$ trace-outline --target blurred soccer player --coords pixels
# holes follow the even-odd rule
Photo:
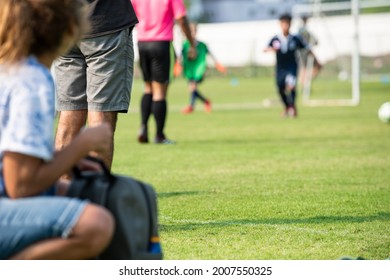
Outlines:
[[[195,59],[191,59],[188,55],[190,45],[189,41],[184,42],[182,49],[182,53],[180,59],[179,57],[178,63],[182,63],[184,76],[188,81],[189,85],[190,97],[190,104],[181,111],[185,114],[193,112],[196,100],[196,99],[200,99],[204,104],[206,112],[211,112],[211,101],[201,94],[198,89],[198,85],[204,80],[205,73],[207,68],[207,63],[206,59],[208,55],[211,57],[214,62],[216,69],[222,73],[226,73],[226,69],[217,61],[215,57],[210,51],[207,45],[203,42],[196,40],[196,44],[197,56]],[[197,26],[194,22],[190,24],[191,31],[193,38],[196,38]]]
[[[173,144],[174,142],[166,137],[164,131],[167,114],[167,103],[166,99],[170,76],[170,69],[173,64],[171,61],[173,59],[171,42],[173,39],[173,27],[176,20],[185,35],[190,42],[189,55],[193,59],[196,55],[195,42],[191,35],[183,0],[132,0],[133,5],[140,23],[137,25],[138,43],[141,70],[143,74],[144,84],[144,94],[141,101],[141,127],[138,136],[139,143],[148,143],[148,121],[151,114],[153,114],[156,122],[156,134],[154,142],[158,144]]]
[[[309,57],[313,58],[312,65],[312,71],[311,75],[314,79],[318,74],[322,67],[322,66],[316,58],[311,56],[310,52],[305,48],[300,50],[299,51],[301,72],[300,77],[300,81],[304,83],[306,76],[306,69],[308,65]],[[303,39],[305,43],[312,47],[318,44],[318,40],[317,39],[308,29],[307,24],[308,20],[308,16],[301,16],[302,24],[298,31],[298,35]]]
[[[276,82],[281,99],[285,107],[283,114],[286,117],[297,117],[296,98],[297,75],[298,67],[297,50],[302,49],[307,49],[310,54],[314,55],[307,44],[298,36],[290,34],[291,18],[290,14],[283,14],[279,19],[282,34],[276,35],[270,41],[265,51],[274,51],[276,54]]]

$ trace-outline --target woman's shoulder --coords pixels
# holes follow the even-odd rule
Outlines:
[[[23,60],[18,63],[15,63],[11,65],[0,65],[0,72],[3,82],[6,78],[8,85],[11,81],[16,82],[20,81],[41,80],[46,82],[51,80],[51,75],[49,69],[42,65],[35,57],[31,56]]]
[[[2,94],[2,98],[12,98],[14,102],[23,103],[23,104],[29,101],[33,102],[46,103],[47,101],[51,102],[54,97],[54,83],[49,70],[34,58],[29,58],[17,65],[0,70],[0,90]]]

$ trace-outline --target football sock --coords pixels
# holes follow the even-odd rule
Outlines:
[[[203,103],[206,103],[207,101],[207,100],[200,92],[196,90],[195,92],[196,92],[197,97],[201,100],[202,100]]]
[[[191,107],[194,107],[197,96],[197,93],[195,89],[193,92],[192,90],[190,102]]]
[[[148,120],[151,114],[152,110],[152,94],[144,94],[141,100],[141,120],[143,125],[147,126]]]
[[[279,89],[279,94],[282,100],[282,101],[286,108],[289,106],[289,102],[286,94],[284,90]]]
[[[293,90],[291,90],[290,94],[291,106],[292,106],[296,107],[295,106],[296,93],[295,89]]]
[[[161,138],[165,138],[165,136],[163,132],[164,130],[165,123],[167,112],[167,104],[166,100],[160,100],[158,101],[153,101],[152,104],[152,110],[156,123],[156,127],[157,131],[156,136]]]

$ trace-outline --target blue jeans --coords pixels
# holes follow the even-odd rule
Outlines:
[[[43,240],[54,238],[67,238],[78,220],[86,205],[85,201],[63,197],[47,196],[40,196],[31,198],[11,199],[0,197],[0,259],[7,259],[30,245]]]

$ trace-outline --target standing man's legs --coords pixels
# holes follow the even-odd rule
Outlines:
[[[173,142],[167,139],[164,133],[167,115],[167,102],[166,100],[170,77],[171,57],[171,42],[167,41],[158,41],[154,42],[138,42],[139,47],[140,63],[144,81],[144,94],[141,101],[141,127],[138,136],[138,141],[141,143],[148,143],[148,119],[152,113],[156,122],[156,134],[155,143],[171,144]]]
[[[72,140],[79,132],[86,123],[87,115],[87,110],[78,110],[76,111],[66,111],[60,112],[58,125],[56,134],[55,143],[56,150],[60,150],[69,144]],[[117,112],[88,112],[88,126],[96,126],[104,122],[110,123],[114,136],[114,133],[116,128],[117,116]],[[111,146],[111,150],[107,154],[103,155],[94,155],[101,158],[105,163],[108,168],[110,168],[112,164],[114,147],[114,139],[112,138]]]
[[[138,142],[143,143],[147,143],[149,142],[148,135],[148,124],[149,118],[152,112],[152,97],[153,99],[151,82],[144,82],[144,93],[141,100],[141,104],[140,108],[141,114],[141,125],[140,130],[138,136]]]
[[[156,123],[156,132],[155,143],[161,143],[166,140],[166,135],[165,137],[164,131],[167,115],[167,106],[166,97],[169,83],[161,83],[153,81],[152,84],[153,95],[152,110]]]
[[[87,117],[87,110],[78,110],[74,111],[65,111],[59,112],[59,118],[56,135],[55,142],[55,146],[56,150],[61,150],[71,142],[74,137],[78,134],[81,129],[85,125]]]
[[[59,118],[55,140],[55,146],[56,150],[60,150],[67,146],[79,132],[82,127],[86,124],[88,106],[86,100],[84,97],[86,90],[86,70],[87,66],[84,57],[79,48],[76,46],[69,51],[69,52],[66,56],[61,57],[54,61],[54,74],[56,89],[56,106],[59,113]],[[68,176],[63,176],[63,178],[68,178]]]
[[[132,27],[120,31],[93,38],[84,39],[65,56],[58,59],[55,64],[55,79],[57,88],[57,108],[60,112],[60,120],[56,137],[57,150],[67,145],[85,124],[88,117],[88,125],[93,126],[105,122],[110,122],[113,133],[115,130],[118,112],[127,112],[130,101],[130,96],[133,78],[133,65],[134,59],[132,33]],[[114,142],[112,139],[112,150],[107,154],[99,155],[110,168],[112,163]]]
[[[83,126],[85,126],[87,115],[87,110],[77,110],[75,111],[67,111],[59,112],[59,117],[56,134],[55,139],[55,148],[57,151],[62,149],[68,145],[79,132]],[[66,174],[60,177],[63,179],[68,180],[70,179],[70,174]]]
[[[117,112],[88,112],[88,126],[92,127],[100,124],[104,122],[106,122],[110,123],[112,130],[112,131],[111,148],[109,152],[107,154],[103,155],[98,155],[99,157],[103,159],[105,163],[108,168],[111,168],[113,159],[114,149],[114,134],[116,129],[117,117]]]
[[[160,138],[160,141],[165,139],[164,130],[166,120],[167,110],[167,105],[166,98],[168,87],[168,83],[161,83],[153,81],[154,82],[144,82],[144,94],[141,100],[141,127],[138,136],[138,141],[141,143],[148,143],[148,121],[151,114],[154,116],[156,123],[156,143]]]

